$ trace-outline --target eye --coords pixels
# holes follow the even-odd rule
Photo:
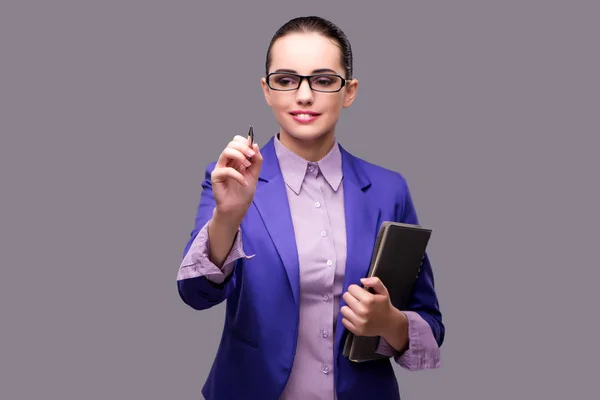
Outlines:
[[[287,75],[283,75],[281,76],[277,76],[275,80],[275,83],[279,86],[285,87],[286,86],[293,86],[297,84],[298,80],[298,78],[293,76]]]
[[[337,84],[339,80],[337,77],[333,76],[321,75],[322,76],[317,76],[313,77],[312,82],[312,84],[318,87],[323,88],[329,87]]]
[[[333,80],[329,78],[327,78],[321,77],[323,78],[319,78],[314,81],[317,85],[322,86],[327,86],[333,84]]]

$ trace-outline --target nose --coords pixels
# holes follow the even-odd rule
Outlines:
[[[307,79],[303,79],[303,80],[300,85],[301,86],[297,89],[296,96],[297,102],[301,104],[311,104],[313,101],[313,92],[310,87],[309,83]]]

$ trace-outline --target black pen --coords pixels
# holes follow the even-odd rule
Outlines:
[[[248,135],[249,137],[249,142],[248,144],[252,150],[252,148],[254,143],[254,134],[252,125],[251,124]],[[247,156],[246,155],[247,160],[251,161],[251,157]]]

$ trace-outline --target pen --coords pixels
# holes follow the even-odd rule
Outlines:
[[[254,142],[254,134],[252,125],[251,124],[248,134],[249,138],[249,142],[248,144],[252,149]],[[246,159],[250,161],[251,159],[251,157],[247,156],[246,155]]]

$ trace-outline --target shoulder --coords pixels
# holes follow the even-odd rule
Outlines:
[[[408,191],[408,185],[405,176],[400,172],[387,168],[346,152],[346,154],[354,165],[357,167],[358,172],[364,175],[369,181],[373,189],[377,191],[394,192],[402,196]]]
[[[410,192],[406,178],[402,173],[365,160],[355,156],[351,155],[350,163],[353,164],[355,173],[361,176],[360,180],[365,184],[364,189],[368,198],[382,210],[386,210],[386,219],[393,219],[399,222],[405,222],[414,223],[416,220],[416,215],[412,218],[407,216],[407,212],[410,214],[413,207]]]

